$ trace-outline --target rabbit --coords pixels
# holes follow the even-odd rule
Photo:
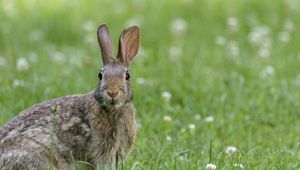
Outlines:
[[[135,142],[137,130],[135,115],[135,108],[133,104],[133,93],[131,88],[129,67],[131,62],[138,52],[140,41],[140,35],[138,26],[133,26],[126,29],[120,34],[118,53],[116,58],[112,58],[112,43],[106,23],[98,27],[97,34],[99,45],[101,50],[103,65],[98,75],[99,82],[95,90],[87,93],[67,96],[54,99],[37,104],[28,109],[21,112],[16,117],[0,128],[0,170],[42,170],[55,169],[59,170],[66,169],[75,169],[74,160],[83,162],[90,165],[90,169],[97,167],[101,169],[117,169],[117,165],[129,154]]]

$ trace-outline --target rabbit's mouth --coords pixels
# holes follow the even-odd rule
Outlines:
[[[115,99],[111,99],[111,103],[110,101],[111,105],[116,105],[118,103]]]
[[[105,102],[103,103],[106,107],[113,108],[117,108],[121,106],[122,104],[123,103],[119,100],[113,99],[108,99],[103,101]]]
[[[117,108],[123,105],[125,102],[122,97],[123,96],[113,97],[115,98],[110,97],[102,90],[97,90],[95,95],[96,99],[100,104],[101,105],[107,108]]]

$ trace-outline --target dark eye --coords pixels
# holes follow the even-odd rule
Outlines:
[[[99,79],[102,80],[102,74],[101,71],[98,75]]]
[[[128,70],[126,73],[126,80],[130,80],[130,74]]]

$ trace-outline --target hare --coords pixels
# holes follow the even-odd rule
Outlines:
[[[91,169],[98,167],[101,169],[116,169],[119,162],[123,160],[130,151],[135,141],[137,128],[135,118],[135,108],[133,104],[133,94],[130,83],[130,78],[129,67],[132,60],[137,54],[140,42],[139,28],[136,26],[129,27],[122,32],[119,41],[118,55],[115,59],[112,56],[112,42],[106,25],[102,23],[97,30],[97,34],[102,56],[103,66],[98,75],[99,82],[95,90],[90,93],[67,96],[54,99],[37,104],[22,112],[8,123],[0,128],[0,170],[22,170],[75,169],[74,160],[83,162],[90,165]]]

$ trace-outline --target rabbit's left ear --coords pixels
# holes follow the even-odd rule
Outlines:
[[[131,61],[136,55],[138,51],[140,42],[140,36],[139,29],[137,26],[133,26],[124,30],[121,35],[119,40],[119,44],[118,55],[117,57],[122,64],[126,67],[128,67],[129,66]]]

